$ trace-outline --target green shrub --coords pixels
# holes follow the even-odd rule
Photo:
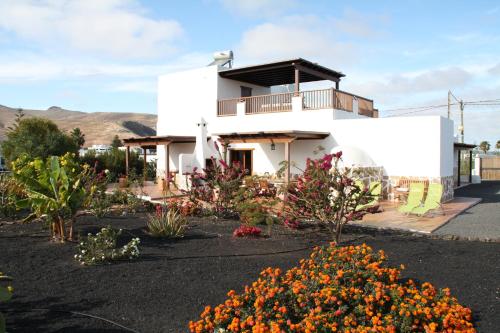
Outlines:
[[[169,238],[173,238],[182,237],[186,228],[188,223],[186,218],[177,210],[173,209],[168,209],[161,205],[156,205],[156,214],[150,215],[147,224],[148,233],[155,237]]]
[[[13,293],[13,289],[12,286],[8,285],[0,285],[0,303],[8,302],[11,298]],[[0,333],[5,333],[6,331],[6,325],[5,318],[1,312],[0,313]],[[0,273],[0,283],[11,280],[11,278],[5,275],[1,272]]]
[[[90,233],[77,245],[77,254],[73,257],[83,265],[92,265],[100,263],[123,259],[133,259],[139,257],[139,250],[138,245],[140,242],[140,238],[134,238],[127,244],[120,248],[117,248],[117,238],[122,234],[122,229],[116,230],[109,227],[105,228],[102,228],[101,231],[94,235]]]
[[[261,202],[254,200],[248,200],[237,205],[237,210],[239,213],[240,221],[246,225],[255,226],[261,224],[265,224],[270,225],[274,223],[275,218],[271,215],[270,211],[270,207],[266,206],[263,202]]]
[[[11,217],[15,216],[16,212],[16,202],[21,199],[25,198],[25,192],[23,186],[10,175],[6,174],[0,174],[0,217]]]
[[[97,154],[93,151],[88,151],[85,155],[80,158],[82,162],[96,168],[98,173],[108,169],[110,178],[113,182],[117,181],[119,177],[126,174],[125,151],[114,148],[109,151],[103,153]],[[129,158],[129,173],[135,172],[138,175],[143,175],[144,163],[139,154],[131,150]],[[156,162],[149,162],[146,166],[147,179],[156,179]]]
[[[109,182],[109,171],[105,170],[99,173],[96,173],[95,167],[87,182],[86,181],[85,189],[87,193],[87,201],[86,199],[85,207],[98,219],[102,218],[108,214],[111,208],[111,198],[106,194],[107,186]]]

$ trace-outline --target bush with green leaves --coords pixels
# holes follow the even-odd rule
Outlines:
[[[5,173],[0,175],[0,217],[14,217],[16,214],[16,205],[17,201],[25,197],[25,192],[23,186],[9,174]]]
[[[106,192],[109,181],[109,171],[107,170],[97,173],[95,168],[93,168],[91,173],[87,179],[85,183],[85,189],[87,193],[87,197],[86,201],[85,206],[97,219],[103,218],[110,212],[112,203],[110,196]]]
[[[125,160],[126,152],[117,148],[114,148],[109,151],[100,154],[96,154],[95,151],[89,150],[85,155],[80,158],[82,162],[96,168],[96,172],[101,172],[105,170],[109,170],[109,177],[113,182],[117,181],[120,176],[124,176],[126,173],[126,164]],[[143,179],[144,163],[139,154],[131,150],[129,158],[129,176],[133,173],[140,175]],[[147,179],[156,179],[156,162],[149,162],[146,167]]]
[[[147,224],[147,229],[149,234],[154,237],[169,238],[174,238],[183,237],[186,228],[188,224],[187,220],[178,210],[174,209],[170,209],[165,206],[161,205],[156,205],[156,212],[154,215],[150,215]]]
[[[17,202],[18,207],[25,208],[31,208],[32,213],[27,219],[39,218],[48,222],[52,239],[62,242],[73,237],[73,226],[77,213],[82,207],[86,199],[86,194],[84,183],[90,172],[88,165],[80,166],[75,158],[75,154],[68,153],[61,157],[51,156],[45,160],[38,158],[31,160],[25,155],[12,163],[14,178],[24,185],[27,198]]]
[[[119,260],[131,260],[137,258],[139,255],[139,250],[138,246],[140,242],[140,238],[133,238],[125,245],[118,248],[117,243],[118,238],[122,233],[122,229],[117,230],[110,227],[102,228],[96,235],[89,233],[86,238],[81,240],[77,247],[77,254],[73,257],[83,265],[92,265]]]
[[[79,143],[70,135],[60,130],[56,124],[48,119],[32,117],[23,119],[24,115],[21,111],[18,115],[12,127],[9,127],[6,133],[6,138],[1,144],[1,149],[5,158],[9,163],[24,155],[30,156],[30,158],[38,158],[45,159],[51,155],[61,156],[68,152],[77,153],[79,148]]]
[[[11,298],[13,294],[13,288],[8,282],[12,280],[11,278],[5,275],[1,272],[0,273],[0,303],[8,302]],[[6,331],[6,323],[5,318],[1,312],[0,313],[0,333],[5,333]],[[4,283],[7,282],[7,284]]]

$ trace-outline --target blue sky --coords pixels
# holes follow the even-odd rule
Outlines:
[[[114,111],[156,113],[156,76],[165,73],[209,64],[213,51],[229,49],[234,50],[236,66],[296,57],[303,57],[341,71],[347,75],[341,84],[341,89],[374,99],[383,116],[433,114],[445,114],[446,108],[406,110],[411,107],[446,104],[448,88],[465,101],[492,100],[500,99],[500,3],[495,1],[348,1],[248,0],[152,1],[114,0],[50,1],[0,0],[0,104],[15,107],[46,109],[54,105],[87,112]],[[500,102],[492,102],[497,105],[465,105],[466,141],[477,142],[485,139],[495,142],[500,139]],[[454,105],[452,115],[457,120],[458,108]]]

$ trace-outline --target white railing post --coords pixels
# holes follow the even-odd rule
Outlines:
[[[237,104],[236,113],[237,116],[244,116],[246,113],[246,103],[243,99],[243,101],[239,101]]]
[[[292,112],[301,112],[303,109],[303,96],[301,95],[297,96],[293,96],[292,99]]]
[[[358,98],[357,98],[353,96],[352,109],[353,107],[353,114],[358,115],[359,113],[359,103]]]

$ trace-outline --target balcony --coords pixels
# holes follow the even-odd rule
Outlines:
[[[261,114],[281,112],[290,112],[294,109],[293,104],[299,102],[298,108],[303,111],[326,109],[335,109],[350,112],[356,112],[360,115],[374,118],[378,118],[378,110],[373,108],[373,101],[362,97],[332,88],[328,89],[284,93],[226,99],[218,101],[217,116],[235,116],[240,113],[247,115]],[[302,104],[300,107],[300,100]]]

